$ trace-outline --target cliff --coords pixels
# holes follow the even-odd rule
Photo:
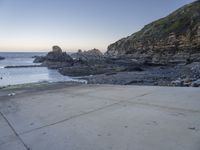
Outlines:
[[[187,5],[186,5],[172,13],[166,17],[158,20],[147,25],[141,30],[133,34],[114,43],[109,46],[105,56],[110,57],[128,57],[136,59],[141,59],[145,61],[149,61],[155,63],[181,62],[189,61],[193,62],[194,61],[200,61],[200,2],[199,0]]]

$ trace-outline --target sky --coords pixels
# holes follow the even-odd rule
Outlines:
[[[160,18],[164,17],[180,7],[195,0],[0,0],[0,51],[8,52],[11,51],[49,51],[53,45],[58,45],[65,51],[77,51],[77,49],[88,50],[88,49],[97,48],[103,51],[106,51],[108,45],[139,30],[147,24]]]

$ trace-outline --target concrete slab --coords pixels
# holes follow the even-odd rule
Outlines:
[[[126,100],[131,98],[135,99],[134,98],[141,96],[150,94],[155,91],[159,89],[159,87],[153,86],[143,86],[141,89],[141,86],[118,86],[120,85],[113,86],[109,85],[105,85],[100,89],[96,90],[92,92],[89,92],[88,95],[91,96],[97,97],[106,98],[114,100]]]
[[[110,149],[119,150],[126,149],[130,150],[134,149],[139,150],[161,150],[159,149],[166,150],[172,149],[181,150],[199,150],[200,146],[200,114],[190,113],[186,112],[152,107],[141,105],[126,103],[122,103],[119,105],[114,105],[105,109],[98,111],[72,119],[66,122],[61,123],[45,128],[25,134],[21,135],[22,139],[28,144],[31,149],[38,150],[42,150],[46,149],[51,150],[61,150],[65,149],[72,150],[106,150]]]
[[[6,117],[18,133],[20,133],[35,129],[44,126],[65,120],[69,119],[72,117],[98,109],[116,103],[116,101],[113,101],[105,99],[99,98],[79,96],[80,95],[71,95],[62,91],[60,92],[55,92],[55,91],[51,93],[46,93],[38,95],[33,95],[26,97],[13,98],[13,99],[5,101],[4,102],[0,104],[1,108],[0,110]]]
[[[194,111],[199,111],[200,113],[200,89],[198,88],[186,88],[164,87],[159,88],[161,89],[156,90],[156,92],[151,93],[147,95],[142,96],[135,99],[129,99],[129,101],[136,102],[136,100],[140,103],[142,103],[154,105],[158,105],[160,106],[173,108],[188,109]]]
[[[118,150],[130,150],[134,149],[139,150],[167,150],[171,149],[182,150],[200,150],[200,103],[199,99],[200,95],[199,88],[177,88],[142,86],[124,86],[102,85],[81,85],[81,86],[62,88],[57,87],[54,89],[29,92],[30,91],[19,93],[12,97],[0,97],[0,111],[3,116],[0,115],[0,150],[19,150],[23,149],[40,150],[61,150],[65,149],[70,150],[107,150],[111,149]]]
[[[14,135],[14,133],[7,123],[1,115],[0,113],[0,143],[1,145],[1,141],[5,138],[3,137],[7,137],[13,135]]]
[[[11,129],[8,124],[0,114],[0,150],[25,150],[25,148],[21,142]]]
[[[0,150],[27,150],[20,141],[21,140],[19,140],[16,138],[12,139],[11,139],[6,142],[2,144],[0,144]]]

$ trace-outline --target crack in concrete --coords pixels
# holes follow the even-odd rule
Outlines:
[[[129,102],[129,100],[141,97],[148,95],[153,93],[155,91],[151,91],[151,92],[146,93],[136,96],[123,100],[119,100],[122,102]],[[83,94],[78,94],[78,96],[87,96],[92,98],[96,98],[103,99],[102,97],[96,96],[88,95],[88,93],[81,93]],[[110,101],[120,101],[114,98],[104,98]],[[73,96],[77,96],[75,93]]]
[[[97,109],[95,109],[91,111],[76,115],[70,117],[56,122],[46,125],[36,128],[23,132],[19,133],[19,135],[21,135],[29,133],[34,131],[37,130],[47,127],[62,123],[70,120],[73,119],[83,116],[88,114],[102,110],[113,106],[116,105],[120,104],[122,101],[115,103],[99,108]]]
[[[117,102],[103,107],[97,109],[84,113],[72,116],[68,118],[58,121],[54,123],[49,124],[47,125],[32,129],[32,130],[27,131],[19,133],[19,135],[21,135],[29,133],[34,131],[37,130],[47,127],[55,125],[61,123],[65,122],[72,119],[77,118],[81,116],[82,116],[95,112],[111,107],[115,105],[117,105],[121,103],[128,102],[130,101],[125,100],[121,100]],[[81,93],[80,95],[79,93],[79,97],[81,95],[87,95],[88,97],[95,98],[99,98],[103,99],[101,97],[88,95],[85,93]],[[152,94],[152,90],[151,92],[142,94],[134,97],[132,98],[136,98],[148,95],[148,94]],[[116,99],[108,98],[106,98],[107,100],[112,101],[117,101]],[[73,94],[71,95],[78,96],[74,94]]]
[[[62,120],[58,121],[57,122],[42,126],[37,128],[31,129],[31,130],[19,133],[19,135],[21,135],[29,133],[34,131],[37,130],[47,127],[52,126],[57,124],[62,123],[69,120],[80,117],[81,116],[82,116],[95,112],[111,107],[115,105],[117,105],[121,103],[128,102],[130,101],[125,100],[121,100],[117,102],[112,104],[108,105],[105,106],[91,111],[76,115],[70,117]],[[82,95],[87,95],[88,97],[95,98],[99,98],[103,99],[101,97],[88,95],[85,93],[80,93],[79,96]],[[132,98],[136,98],[148,95],[148,94],[152,94],[152,92],[148,93],[145,93],[134,97]],[[116,99],[108,98],[106,98],[107,100],[112,101],[117,101]],[[74,94],[73,94],[71,95],[78,96]],[[132,99],[131,97],[130,99]]]
[[[16,132],[14,128],[8,120],[1,111],[0,114],[2,117],[6,122],[13,132],[14,134],[19,140],[25,148],[26,150],[30,150],[30,149],[21,138],[17,132]]]
[[[187,109],[175,107],[165,106],[154,104],[152,104],[144,102],[130,101],[130,100],[134,99],[138,100],[135,98],[138,98],[146,96],[154,93],[156,90],[153,90],[153,91],[139,95],[131,98],[129,98],[125,100],[121,100],[121,102],[128,102],[133,104],[137,104],[149,106],[161,108],[165,109],[176,110],[185,111],[193,113],[200,113],[200,111],[197,110]],[[113,100],[115,99],[111,99],[109,100]]]

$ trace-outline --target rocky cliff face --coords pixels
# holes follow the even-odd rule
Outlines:
[[[104,56],[113,57],[129,57],[137,59],[141,59],[147,61],[155,63],[182,62],[189,61],[200,61],[200,2],[199,0],[187,5],[186,5],[164,18],[158,20],[147,25],[140,31],[120,40],[115,43],[108,46],[108,49]]]

